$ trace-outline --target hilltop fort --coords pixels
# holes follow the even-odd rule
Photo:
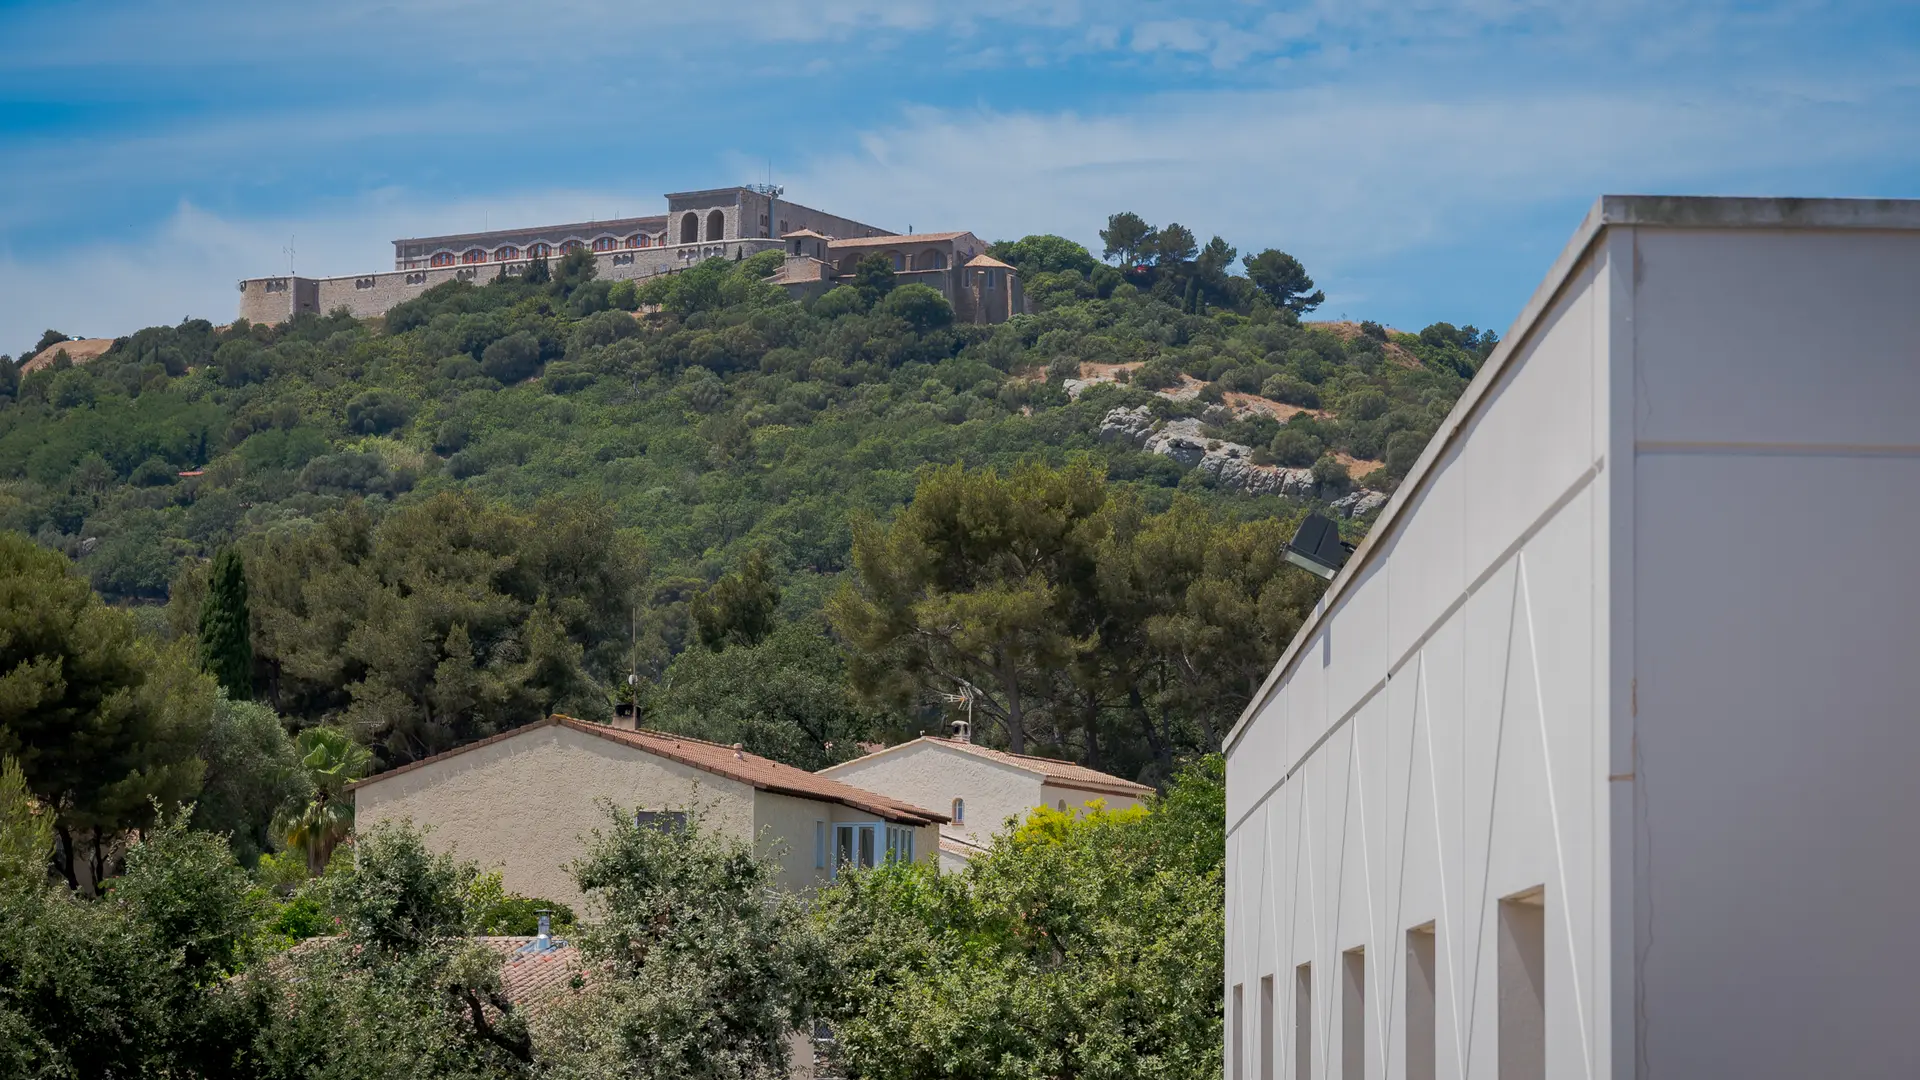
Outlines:
[[[787,259],[774,280],[800,299],[825,293],[867,256],[883,255],[902,280],[930,285],[948,298],[959,321],[994,324],[1025,310],[1024,294],[1014,268],[987,255],[985,243],[968,231],[902,235],[778,198],[779,191],[731,187],[667,194],[664,215],[394,240],[394,269],[340,277],[271,276],[241,280],[240,316],[253,322],[280,323],[302,312],[322,313],[342,308],[359,317],[377,316],[426,289],[445,282],[521,275],[533,261],[591,251],[603,280],[631,280],[675,272],[713,257],[740,260],[767,250],[783,250]]]

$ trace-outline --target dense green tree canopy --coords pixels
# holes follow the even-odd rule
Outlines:
[[[212,710],[214,687],[185,648],[158,646],[138,633],[133,616],[106,606],[70,569],[65,556],[39,548],[18,534],[0,534],[0,753],[18,760],[33,796],[54,810],[63,870],[70,882],[102,880],[112,865],[120,832],[152,822],[155,803],[168,807],[190,799],[201,789],[203,762],[195,755]]]

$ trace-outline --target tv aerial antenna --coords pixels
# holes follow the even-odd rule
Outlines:
[[[965,704],[966,718],[962,731],[957,732],[962,741],[970,742],[973,719],[973,706],[978,693],[977,688],[964,679],[956,680],[961,688],[958,693],[941,693],[937,695],[945,702],[951,704]]]
[[[289,276],[295,276],[295,259],[294,236],[290,234],[288,244],[283,248],[283,252],[286,256],[288,260],[289,270]]]

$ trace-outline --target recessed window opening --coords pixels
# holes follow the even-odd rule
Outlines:
[[[1355,948],[1342,953],[1341,1054],[1343,1080],[1361,1080],[1365,1074],[1366,998],[1365,953],[1363,948]]]
[[[709,213],[707,220],[707,227],[706,240],[711,241],[724,240],[725,218],[723,211],[716,209]]]
[[[827,865],[827,853],[826,822],[822,820],[815,820],[815,863],[816,869],[824,869]]]
[[[1499,907],[1497,978],[1499,1001],[1498,1024],[1498,1076],[1503,1080],[1544,1080],[1546,1072],[1544,993],[1544,889],[1537,887],[1502,900]]]
[[[1274,1080],[1276,1030],[1275,1029],[1274,976],[1267,975],[1260,979],[1259,994],[1258,1036],[1259,1040],[1258,1080]]]
[[[1243,1017],[1244,993],[1243,984],[1235,984],[1232,988],[1229,1039],[1229,1080],[1245,1080],[1242,1063],[1243,1057],[1242,1050],[1244,1035]]]
[[[1436,936],[1432,922],[1408,930],[1406,934],[1406,1002],[1405,1075],[1408,1080],[1434,1080],[1436,1074],[1435,975]]]
[[[1312,1076],[1312,1027],[1313,1019],[1312,964],[1308,963],[1297,966],[1295,974],[1294,1029],[1294,1065],[1296,1078],[1306,1078]]]
[[[952,822],[957,825],[964,824],[965,818],[965,803],[963,798],[956,798],[952,800],[951,814]]]

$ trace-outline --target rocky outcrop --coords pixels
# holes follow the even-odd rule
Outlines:
[[[1250,493],[1302,498],[1312,497],[1318,488],[1310,470],[1255,464],[1250,446],[1206,437],[1200,420],[1191,417],[1158,422],[1148,406],[1112,409],[1105,415],[1098,430],[1100,439],[1133,445],[1149,453],[1165,456],[1213,477],[1218,486]],[[1360,488],[1332,504],[1333,509],[1348,517],[1375,511],[1388,500],[1383,493]]]

